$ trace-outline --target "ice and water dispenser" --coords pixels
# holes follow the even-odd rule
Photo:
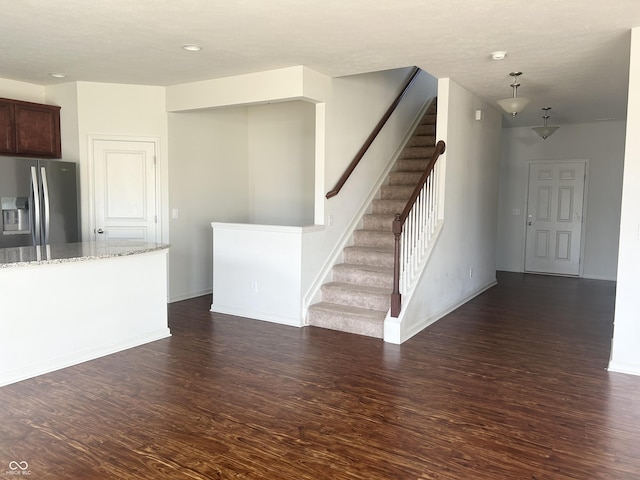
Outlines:
[[[0,197],[0,205],[2,212],[2,235],[21,234],[26,234],[30,233],[29,209],[29,197]]]

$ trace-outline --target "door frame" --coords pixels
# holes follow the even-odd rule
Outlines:
[[[585,173],[583,195],[582,217],[581,234],[579,270],[578,277],[583,277],[584,263],[585,238],[586,234],[588,194],[590,163],[590,159],[533,159],[526,162],[526,177],[523,202],[525,209],[523,213],[522,232],[522,244],[521,271],[525,273],[558,276],[558,274],[551,273],[527,272],[525,268],[526,264],[527,217],[530,179],[531,164],[548,164],[571,163],[585,163]]]
[[[159,137],[124,135],[94,134],[87,135],[88,143],[88,215],[88,219],[89,227],[88,232],[92,240],[95,240],[96,219],[95,202],[95,169],[94,146],[95,141],[109,141],[140,142],[153,143],[155,151],[155,200],[157,221],[156,224],[156,243],[162,243],[163,233],[163,214],[161,188],[160,141]]]

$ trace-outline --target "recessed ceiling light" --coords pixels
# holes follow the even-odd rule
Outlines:
[[[496,51],[491,53],[491,58],[494,60],[502,60],[507,56],[507,52],[505,51]]]
[[[186,44],[181,47],[184,49],[184,50],[194,52],[202,50],[202,47],[196,44]]]
[[[49,73],[49,77],[50,76],[54,78],[66,78],[66,75],[61,73]]]

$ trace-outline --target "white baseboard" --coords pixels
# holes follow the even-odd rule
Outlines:
[[[593,275],[583,274],[580,278],[589,279],[606,281],[610,281],[614,282],[618,279],[615,277],[600,275]]]
[[[68,354],[45,362],[26,366],[22,368],[2,373],[0,377],[0,387],[6,385],[65,368],[81,363],[95,359],[154,341],[169,337],[171,334],[168,328],[163,328],[158,330],[129,338],[124,339],[115,344],[102,347],[93,348]]]
[[[194,292],[191,292],[179,295],[174,295],[169,297],[168,303],[174,303],[180,301],[187,300],[189,299],[212,294],[212,289],[207,289],[198,291]]]
[[[429,316],[414,324],[407,331],[403,332],[401,330],[397,332],[397,337],[394,335],[387,338],[386,322],[385,320],[385,341],[391,343],[403,343],[411,338],[426,328],[455,310],[474,298],[497,284],[497,281],[494,279],[473,291],[464,297],[437,313]]]
[[[300,318],[278,315],[268,312],[263,312],[255,310],[247,310],[225,305],[216,304],[212,304],[210,310],[211,312],[224,314],[242,317],[248,319],[262,321],[284,325],[298,327],[304,326]]]
[[[636,363],[624,362],[611,361],[607,369],[608,371],[612,372],[628,374],[633,375],[640,376],[640,364]]]

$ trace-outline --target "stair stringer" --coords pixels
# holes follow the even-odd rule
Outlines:
[[[442,231],[444,227],[444,219],[439,219],[435,228],[428,246],[417,269],[417,273],[412,280],[411,286],[407,292],[402,292],[402,301],[400,313],[397,318],[391,317],[389,309],[384,321],[384,327],[383,340],[388,343],[401,344],[433,323],[444,315],[422,319],[411,325],[407,324],[408,320],[406,318],[407,313],[420,284],[420,280],[427,272],[429,260],[437,243]]]
[[[379,197],[381,187],[388,181],[388,177],[393,168],[434,99],[438,95],[432,95],[427,98],[408,129],[398,147],[385,168],[381,173],[368,194],[355,214],[351,222],[344,232],[322,268],[303,297],[301,306],[302,310],[303,325],[309,325],[309,306],[321,300],[322,296],[322,285],[333,280],[333,266],[343,262],[344,248],[354,243],[353,238],[354,232],[362,226],[363,216],[371,211],[373,200]]]

